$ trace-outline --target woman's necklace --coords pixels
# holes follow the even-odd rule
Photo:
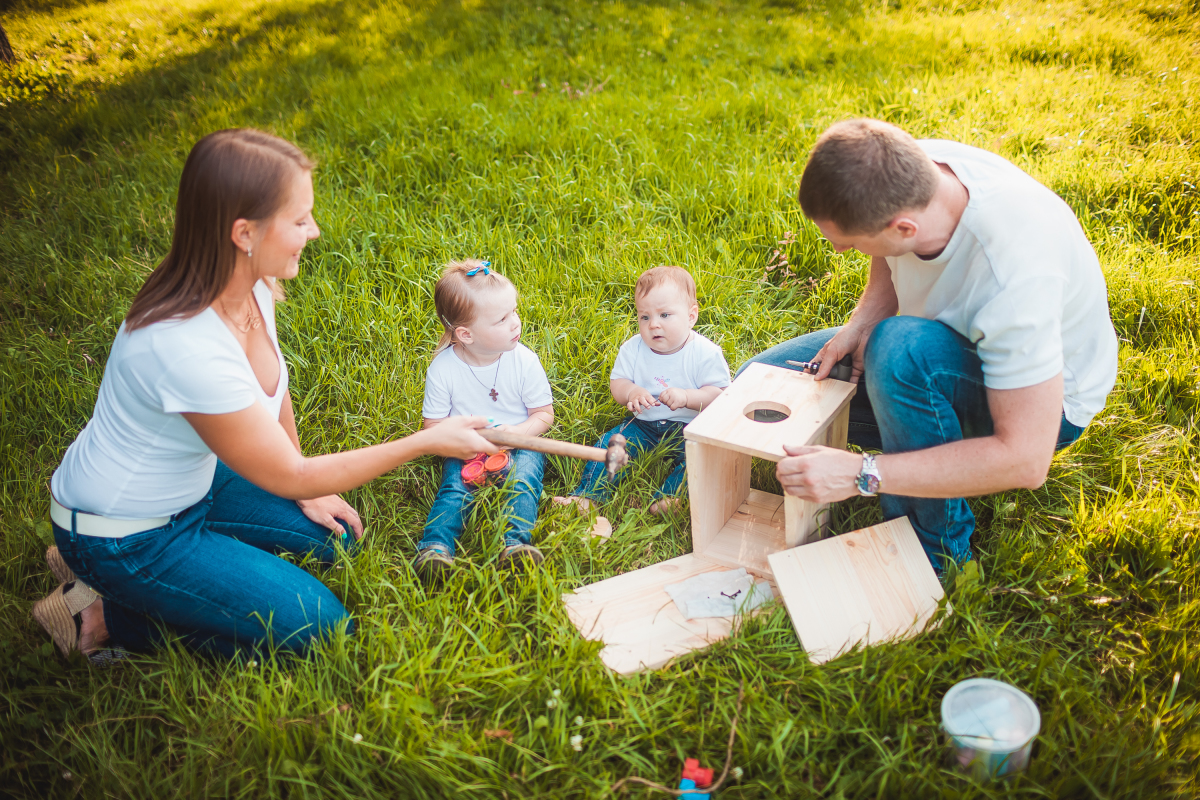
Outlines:
[[[496,372],[494,378],[493,384],[488,393],[491,398],[494,402],[498,402],[499,395],[495,387],[497,386],[500,363],[503,353],[501,353],[497,360]],[[485,388],[487,388],[485,383],[479,379],[475,373],[473,368],[468,369],[474,378]]]
[[[252,330],[257,329],[261,324],[259,319],[255,314],[253,303],[249,308],[245,325],[239,325],[227,308],[223,300],[219,298],[219,301],[227,317],[237,330],[243,334],[247,334]]]

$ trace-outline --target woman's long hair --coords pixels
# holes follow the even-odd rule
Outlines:
[[[227,286],[236,265],[237,248],[230,237],[235,220],[266,221],[287,202],[291,182],[298,170],[309,171],[315,166],[298,147],[276,136],[253,129],[230,129],[210,133],[194,145],[184,165],[177,200],[175,226],[171,249],[139,290],[125,318],[126,332],[167,319],[192,317],[207,308]]]

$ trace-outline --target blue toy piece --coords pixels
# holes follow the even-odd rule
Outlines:
[[[689,792],[679,796],[679,800],[710,800],[711,794],[707,792],[701,792]],[[696,787],[695,782],[690,779],[681,779],[678,789],[682,790],[695,789]]]

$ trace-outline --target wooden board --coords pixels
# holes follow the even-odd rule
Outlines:
[[[757,490],[750,490],[746,499],[702,549],[695,552],[697,556],[731,568],[745,567],[748,572],[770,579],[772,574],[767,558],[770,554],[785,548],[785,500],[781,496]]]
[[[818,382],[806,373],[755,363],[748,366],[745,371],[706,408],[684,428],[685,440],[733,450],[753,456],[778,461],[785,457],[782,444],[801,445],[824,443],[828,428],[848,405],[856,390],[855,384],[832,379]],[[758,422],[746,417],[746,409],[752,405],[779,410],[785,407],[791,416],[780,422]],[[845,432],[843,420],[840,437],[844,443]]]
[[[685,620],[663,587],[706,572],[725,571],[724,567],[689,554],[583,587],[562,597],[570,620],[585,638],[605,642],[600,654],[601,661],[620,675],[661,667],[673,658],[705,647],[730,635],[736,624],[736,617]]]
[[[693,549],[697,553],[703,553],[725,524],[747,498],[750,492],[751,457],[733,450],[693,441],[685,441],[686,465]]]
[[[859,644],[869,645],[914,635],[923,629],[944,593],[908,519],[902,518],[768,556],[775,580],[799,638],[812,663],[822,664]]]

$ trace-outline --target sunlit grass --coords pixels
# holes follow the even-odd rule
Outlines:
[[[747,775],[728,796],[1180,797],[1197,793],[1198,514],[1196,313],[1200,216],[1195,2],[945,3],[599,3],[137,2],[19,4],[3,21],[21,61],[0,73],[0,607],[0,780],[21,796],[357,795],[593,796],[631,772],[667,782],[685,755],[719,762],[741,680],[748,698],[734,757]],[[919,136],[955,138],[1010,157],[1071,202],[1102,258],[1121,347],[1121,374],[1107,406],[1079,443],[1057,457],[1045,487],[976,500],[978,564],[950,589],[955,614],[923,638],[810,666],[781,607],[748,623],[737,637],[654,673],[621,680],[608,674],[562,613],[562,591],[689,551],[686,516],[656,521],[641,508],[666,464],[637,464],[607,510],[618,530],[603,547],[584,541],[585,522],[545,503],[535,537],[549,559],[535,576],[503,581],[493,566],[502,523],[494,497],[484,502],[463,542],[463,569],[441,594],[424,592],[407,566],[438,478],[432,459],[406,466],[352,494],[371,530],[367,549],[325,575],[356,616],[360,631],[303,665],[220,666],[173,649],[106,672],[60,661],[27,611],[53,580],[41,560],[48,477],[91,411],[111,338],[136,288],[167,249],[178,170],[195,139],[216,128],[254,124],[296,140],[317,159],[317,217],[322,229],[278,313],[305,448],[320,453],[407,433],[418,426],[423,375],[438,334],[430,292],[440,264],[451,257],[488,257],[520,288],[527,343],[540,354],[554,386],[558,437],[587,442],[623,416],[606,391],[615,347],[633,331],[632,281],[648,265],[687,265],[700,282],[700,330],[722,346],[732,366],[782,338],[844,320],[864,283],[864,259],[833,254],[801,216],[794,196],[807,148],[828,122],[860,113],[893,120]],[[937,723],[940,698],[956,680],[984,675],[1016,682],[1038,701],[1044,720],[1029,774],[997,788],[950,773]],[[877,521],[877,504],[857,499],[839,510],[841,530]],[[569,488],[580,465],[551,458],[546,492]],[[775,248],[787,253],[792,274],[766,269]]]

